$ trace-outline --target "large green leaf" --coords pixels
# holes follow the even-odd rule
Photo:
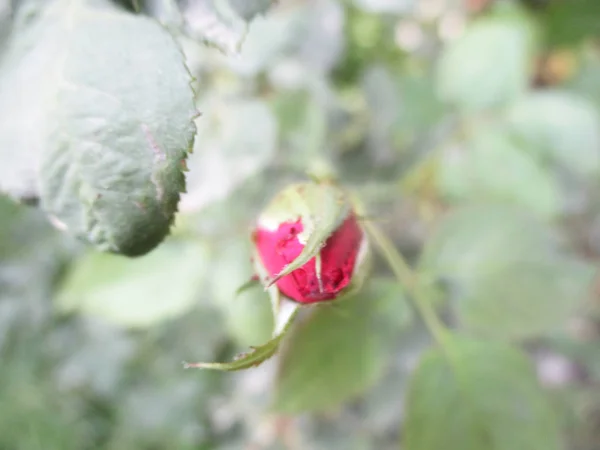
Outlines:
[[[397,333],[409,322],[410,314],[401,289],[396,283],[379,280],[375,280],[354,296],[341,299],[335,303],[318,306],[292,331],[284,348],[276,388],[275,409],[285,413],[296,413],[307,410],[327,410],[338,407],[343,402],[361,393],[379,379],[385,366],[386,340],[397,338]]]
[[[531,72],[536,41],[536,34],[534,25],[526,15],[512,5],[501,5],[495,13],[473,21],[468,26],[464,34],[445,48],[440,60],[438,70],[438,92],[442,98],[464,110],[477,110],[490,107],[502,106],[526,90]]]
[[[449,348],[432,350],[425,354],[412,378],[407,401],[403,443],[406,450],[529,450],[533,449],[556,450],[562,448],[555,418],[551,407],[537,381],[535,370],[525,356],[515,349],[501,344],[460,339],[451,341]]]
[[[512,130],[524,143],[523,149],[543,159],[555,162],[581,176],[597,174],[600,168],[600,116],[592,103],[587,99],[565,91],[551,90],[532,93],[524,97],[511,107],[508,113],[508,120]]]
[[[40,195],[42,207],[59,227],[94,244],[98,249],[131,255],[140,255],[154,248],[168,233],[184,183],[182,164],[193,141],[195,112],[189,74],[184,65],[181,51],[169,33],[152,20],[120,11],[108,3],[59,0],[36,12],[22,6],[20,21],[33,23],[17,25],[0,66],[0,114],[4,119],[0,126],[0,150],[6,154],[2,188],[20,197]],[[26,15],[35,13],[33,20]]]
[[[173,239],[166,242],[148,255],[132,260],[120,256],[95,252],[91,251],[75,264],[58,292],[56,300],[57,307],[62,311],[69,312],[77,311],[94,316],[99,316],[125,326],[139,328],[147,327],[183,314],[191,309],[199,298],[206,281],[204,274],[209,261],[208,253],[201,243]]]

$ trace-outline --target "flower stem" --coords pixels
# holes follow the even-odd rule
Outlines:
[[[417,276],[407,263],[390,238],[376,226],[373,222],[365,221],[364,226],[382,255],[386,259],[398,281],[407,291],[428,329],[438,344],[442,345],[447,342],[448,331],[437,315],[429,299],[426,294],[419,286],[417,280]]]

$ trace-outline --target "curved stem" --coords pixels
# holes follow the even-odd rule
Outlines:
[[[376,225],[371,222],[365,221],[364,226],[382,255],[386,259],[390,266],[399,283],[405,287],[415,306],[433,337],[439,344],[443,344],[447,341],[448,331],[437,315],[430,301],[421,289],[419,288],[416,275],[396,248],[394,244]]]

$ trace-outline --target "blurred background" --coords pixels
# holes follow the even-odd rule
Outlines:
[[[449,324],[473,335],[509,341],[527,350],[559,420],[566,450],[600,450],[600,364],[599,291],[593,282],[600,249],[600,0],[280,0],[246,23],[243,15],[207,14],[206,1],[119,1],[126,8],[156,17],[177,34],[192,74],[200,113],[195,148],[188,162],[187,187],[172,235],[152,253],[135,259],[95,252],[53,228],[41,211],[0,196],[0,449],[39,450],[279,449],[380,450],[399,449],[409,377],[431,340],[383,263],[376,263],[373,281],[362,294],[354,316],[327,311],[295,328],[281,354],[254,369],[237,373],[183,370],[182,361],[222,361],[269,338],[273,321],[267,296],[259,289],[234,294],[251,276],[249,233],[257,213],[277,191],[292,181],[303,180],[307,171],[334,170],[340,181],[359,194],[371,216],[389,233],[410,262],[439,286],[437,304]],[[234,2],[230,4],[269,6],[269,2]]]

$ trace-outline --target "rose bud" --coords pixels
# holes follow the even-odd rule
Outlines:
[[[299,303],[308,304],[332,300],[360,286],[367,272],[368,241],[355,210],[344,191],[332,184],[309,182],[292,185],[280,192],[259,217],[253,237],[256,252],[255,263],[262,280],[268,286],[275,284],[280,294]]]

